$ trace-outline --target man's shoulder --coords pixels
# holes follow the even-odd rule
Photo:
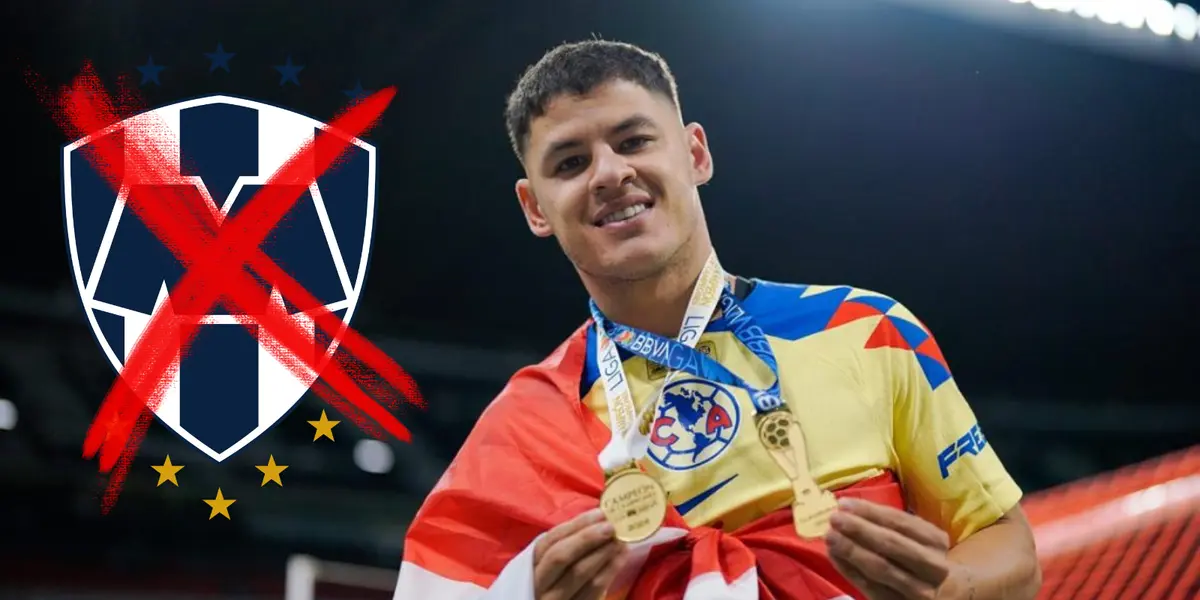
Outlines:
[[[872,289],[845,284],[790,283],[758,279],[754,279],[755,288],[745,302],[747,310],[753,313],[758,324],[766,335],[786,340],[797,340],[841,329],[844,325],[872,318],[877,322],[886,317],[898,316],[905,319],[915,320],[905,307],[891,296]]]
[[[787,341],[804,341],[820,344],[820,351],[828,358],[851,355],[855,361],[869,357],[883,357],[889,360],[903,355],[913,356],[934,389],[951,378],[950,370],[932,331],[905,305],[889,295],[870,289],[848,285],[813,285],[761,282],[752,297],[757,304],[750,307],[764,334]]]

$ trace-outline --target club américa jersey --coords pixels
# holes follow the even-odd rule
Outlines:
[[[766,335],[778,361],[783,397],[802,425],[813,475],[821,486],[831,490],[891,471],[901,483],[909,510],[944,529],[956,543],[991,523],[1018,503],[1022,494],[982,432],[930,331],[900,302],[881,294],[849,286],[797,285],[739,278],[735,293]],[[667,370],[623,350],[624,369],[639,410],[648,401],[659,400],[650,434],[649,451],[639,463],[664,486],[673,505],[690,526],[709,526],[731,531],[791,503],[791,485],[760,443],[754,423],[754,407],[746,391],[677,373],[663,390]],[[696,345],[752,385],[767,387],[772,380],[769,369],[733,336],[723,318],[716,317]],[[589,330],[582,400],[608,426],[605,390],[595,365],[596,336]]]

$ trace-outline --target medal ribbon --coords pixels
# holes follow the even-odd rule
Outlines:
[[[638,425],[644,416],[655,410],[657,402],[647,402],[641,414],[637,413],[618,347],[629,348],[614,341],[611,332],[626,336],[625,331],[614,329],[592,300],[590,307],[596,325],[597,345],[596,358],[599,375],[603,379],[612,437],[599,456],[600,465],[607,474],[632,463],[645,454],[649,437],[640,433]],[[724,273],[714,253],[709,256],[695,286],[677,338],[668,342],[691,351],[708,324],[720,300],[724,286]],[[663,383],[664,387],[671,378],[672,372]]]
[[[598,330],[603,332],[614,344],[627,351],[672,370],[685,372],[712,382],[743,388],[748,392],[758,413],[764,413],[784,406],[780,391],[781,386],[777,362],[765,334],[728,288],[722,287],[719,304],[734,336],[769,368],[775,381],[765,389],[751,385],[715,360],[693,348],[694,344],[685,344],[662,336],[609,321],[593,307],[593,314]],[[695,334],[698,338],[702,328]]]

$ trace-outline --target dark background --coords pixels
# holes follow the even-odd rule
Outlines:
[[[931,327],[997,451],[1029,493],[1200,442],[1200,407],[1196,393],[1200,259],[1200,44],[993,0],[961,0],[1003,15],[997,22],[927,9],[920,2],[842,1],[446,2],[433,3],[231,2],[45,2],[8,5],[10,55],[16,58],[5,96],[10,123],[0,268],[0,395],[18,410],[15,429],[0,432],[0,596],[17,585],[98,590],[137,584],[171,592],[186,589],[280,592],[285,558],[296,553],[396,569],[406,524],[485,406],[516,368],[540,359],[586,318],[586,295],[556,244],[528,234],[511,188],[521,169],[508,148],[501,115],[505,96],[523,69],[556,43],[596,36],[633,42],[663,54],[678,77],[685,118],[706,125],[717,173],[702,195],[721,261],[735,273],[780,281],[860,286],[898,297]],[[343,419],[334,441],[312,442],[309,421],[328,406],[313,396],[234,458],[217,465],[160,424],[153,425],[113,513],[99,514],[104,480],[81,452],[84,434],[114,377],[83,316],[65,242],[58,156],[67,139],[25,80],[27,67],[55,86],[66,84],[91,59],[108,85],[128,75],[151,107],[221,92],[243,96],[327,120],[351,99],[343,90],[397,86],[398,96],[368,140],[379,149],[379,186],[372,261],[354,326],[414,375],[430,407],[403,420],[415,433],[412,444],[387,443],[395,462],[387,473],[367,473],[356,464],[355,447],[365,436]],[[282,488],[258,486],[266,454],[289,466]],[[235,499],[231,520],[205,520],[216,486]],[[168,453],[180,465],[179,486],[156,487],[155,465]],[[157,84],[141,85],[136,67],[151,57],[164,68]],[[302,69],[297,84],[280,85],[276,69],[289,55]],[[229,72],[208,70],[217,42],[234,55]]]

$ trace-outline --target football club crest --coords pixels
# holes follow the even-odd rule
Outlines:
[[[648,455],[661,467],[675,471],[686,471],[699,467],[716,459],[732,445],[741,424],[741,410],[736,398],[725,387],[700,379],[684,379],[672,383],[665,389],[649,433]]]
[[[267,185],[270,176],[316,136],[334,135],[325,123],[283,108],[218,94],[147,111],[65,146],[62,158],[64,215],[72,272],[89,324],[108,362],[119,373],[157,308],[164,304],[188,267],[125,204],[149,187],[172,190],[170,196],[195,200],[190,206],[206,206],[217,228]],[[214,460],[224,461],[273,426],[306,393],[313,382],[300,380],[268,347],[275,342],[261,329],[243,324],[254,310],[284,311],[296,324],[315,332],[311,314],[320,308],[292,306],[265,275],[254,273],[263,290],[261,305],[233,315],[218,303],[205,315],[187,315],[196,331],[187,350],[179,354],[155,414],[160,421]],[[312,351],[316,357],[331,357],[355,311],[365,278],[371,246],[375,199],[376,149],[359,139],[354,139],[346,153],[305,188],[258,248],[323,307],[341,319],[342,329],[330,335],[312,334]],[[149,128],[177,141],[156,149],[171,175],[168,181],[134,181],[128,168],[118,191],[95,169],[86,154],[97,142],[128,144],[128,132]]]

